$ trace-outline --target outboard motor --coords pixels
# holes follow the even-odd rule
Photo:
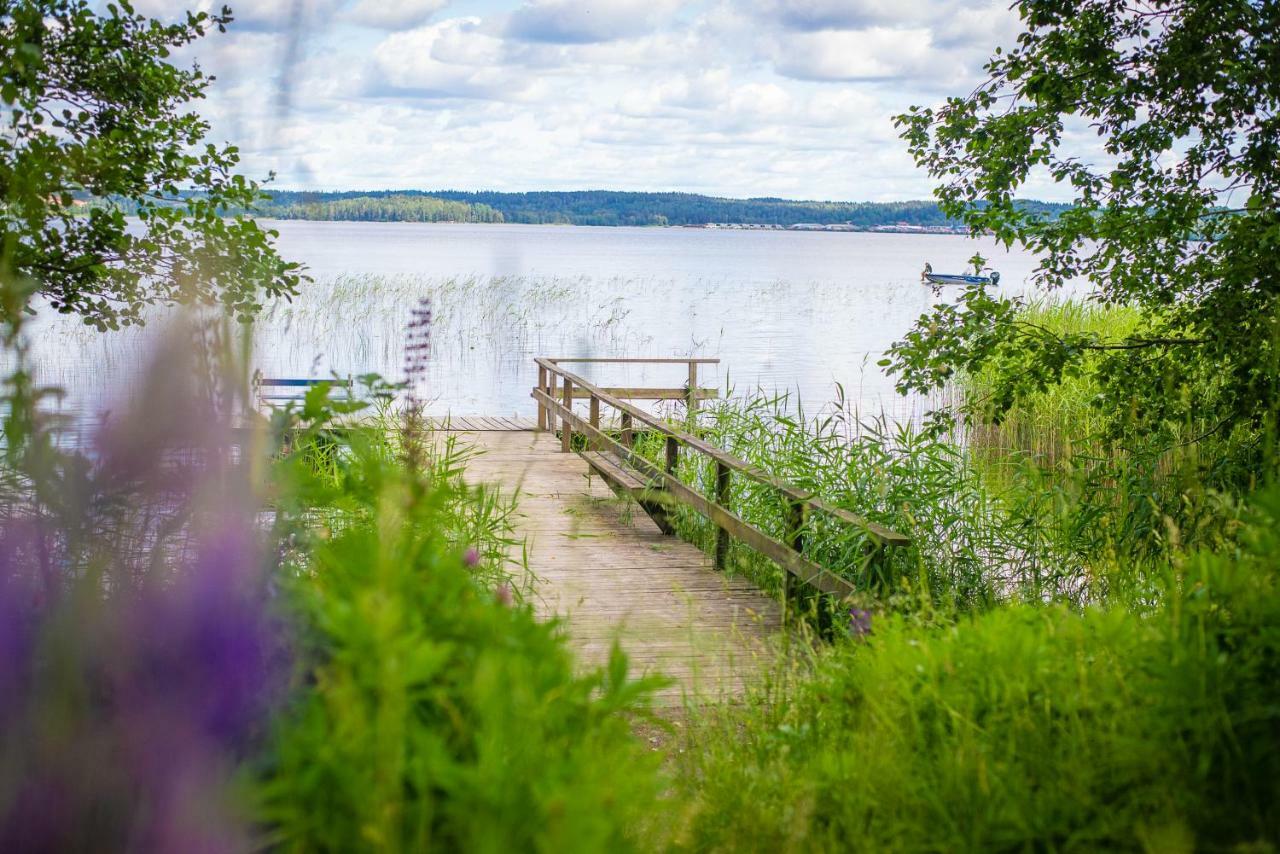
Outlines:
[[[993,271],[990,276],[991,282],[993,286],[998,286],[1000,278],[1000,273]]]

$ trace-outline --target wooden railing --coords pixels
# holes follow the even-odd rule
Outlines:
[[[609,451],[645,480],[645,492],[660,500],[644,505],[678,503],[694,510],[716,525],[715,561],[717,568],[724,569],[731,537],[771,559],[786,572],[787,600],[795,599],[802,584],[842,599],[858,591],[852,583],[805,556],[805,536],[810,514],[817,513],[862,531],[876,551],[909,545],[909,538],[839,507],[731,455],[659,417],[629,403],[625,399],[671,399],[664,394],[673,390],[602,388],[563,368],[565,362],[687,363],[690,382],[683,390],[689,407],[691,429],[698,400],[715,396],[697,388],[697,365],[718,362],[712,359],[657,359],[581,360],[536,358],[540,376],[531,396],[538,402],[539,428],[550,431],[560,422],[562,452],[571,451],[574,432],[583,434],[588,451]],[[786,542],[779,541],[733,513],[729,506],[731,478],[738,476],[769,487],[780,493],[787,507]],[[715,463],[714,501],[675,476],[682,448],[702,455]],[[633,445],[638,424],[665,437],[665,466],[660,466],[637,452]],[[601,406],[611,407],[619,416],[617,439],[602,428]],[[589,400],[589,415],[584,419],[573,410],[573,400]],[[669,530],[660,517],[655,519],[664,530]]]
[[[616,399],[643,400],[684,400],[691,418],[697,410],[699,401],[719,397],[717,388],[698,388],[698,366],[704,364],[719,364],[719,358],[558,358],[542,357],[534,360],[539,366],[538,389],[544,389],[551,398],[558,398],[557,388],[565,373],[556,366],[562,363],[589,364],[683,364],[687,366],[687,384],[681,387],[651,388],[625,387],[608,387],[598,390],[605,395]],[[563,399],[568,401],[592,398],[592,394],[580,383],[576,385],[566,380],[564,387],[568,396]],[[553,421],[549,409],[539,401],[538,414],[538,427],[543,430],[553,429]],[[562,441],[564,451],[569,451],[572,426]],[[592,411],[598,412],[599,400],[591,403]]]

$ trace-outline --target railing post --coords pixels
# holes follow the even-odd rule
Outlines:
[[[671,436],[666,437],[666,462],[665,469],[667,473],[674,476],[678,462],[679,448],[678,440]]]
[[[789,501],[787,525],[787,535],[788,545],[796,552],[802,555],[804,547],[804,531],[806,520],[806,506],[802,501]],[[799,581],[794,574],[787,572],[784,579],[784,606],[788,614],[801,603],[801,592],[799,588]]]
[[[632,415],[628,412],[623,412],[621,416],[621,443],[629,450],[633,449],[634,443],[634,437],[632,425]]]
[[[691,428],[696,425],[696,416],[698,408],[698,369],[697,362],[691,360],[688,364],[687,418],[689,424]]]
[[[538,404],[538,430],[545,431],[548,427],[548,411],[543,402],[539,399]],[[537,387],[540,392],[546,393],[547,389],[547,376],[548,372],[544,366],[539,365],[538,374],[538,383]]]
[[[547,385],[545,390],[551,400],[555,401],[558,391],[558,379],[556,373],[549,371]],[[547,412],[547,430],[554,431],[556,424],[556,417],[552,408],[548,407]]]
[[[730,486],[730,469],[722,462],[716,461],[715,503],[727,510],[728,506]],[[724,570],[726,566],[729,544],[729,535],[727,529],[717,526],[715,550],[715,565],[718,570]]]
[[[600,402],[598,397],[593,393],[590,397],[590,413],[589,418],[590,424],[593,429],[598,431],[600,428]],[[593,433],[588,435],[588,446],[590,450],[597,451],[601,448],[601,444],[597,436]]]
[[[571,451],[572,435],[572,424],[569,416],[572,411],[572,404],[573,384],[566,376],[563,380],[563,406],[567,411],[562,419],[561,451],[565,453]]]

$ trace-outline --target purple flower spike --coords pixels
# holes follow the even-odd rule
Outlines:
[[[463,557],[463,561],[466,566],[470,568],[476,567],[480,561],[480,555],[476,548],[472,547],[465,552]]]
[[[872,611],[856,608],[850,608],[849,613],[849,630],[851,635],[858,638],[863,638],[872,633]]]
[[[253,842],[229,788],[236,764],[253,750],[288,683],[287,636],[271,608],[263,537],[247,463],[228,452],[234,438],[224,414],[195,381],[196,361],[171,339],[161,348],[138,398],[144,402],[103,430],[89,457],[65,458],[79,476],[43,485],[62,500],[42,502],[36,493],[14,497],[0,526],[0,789],[0,851],[109,850],[211,852],[247,850]]]

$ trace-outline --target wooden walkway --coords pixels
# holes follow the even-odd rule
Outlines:
[[[832,613],[867,586],[888,585],[892,569],[887,550],[910,545],[910,539],[707,443],[696,427],[699,406],[719,393],[698,384],[699,367],[719,360],[694,357],[623,358],[537,357],[538,379],[529,396],[537,403],[537,419],[491,416],[432,418],[438,436],[452,435],[477,452],[467,463],[465,476],[473,482],[491,484],[517,499],[517,564],[527,562],[540,615],[564,617],[570,638],[586,664],[602,664],[617,640],[640,672],[661,672],[675,679],[658,700],[672,706],[686,699],[717,700],[735,697],[772,657],[768,639],[782,626],[783,607],[741,578],[731,579],[715,569],[727,567],[730,543],[739,542],[782,568],[785,600],[792,614],[816,614],[819,631],[831,630]],[[856,568],[864,577],[852,579],[814,561],[807,543],[816,517],[846,527],[861,537]],[[569,364],[600,368],[622,365],[678,366],[687,380],[681,387],[604,387],[568,369]],[[781,526],[761,527],[734,513],[732,484],[740,479],[775,492],[781,506]],[[319,384],[336,385],[342,394],[351,395],[353,380],[254,377],[261,405],[295,401]],[[715,528],[714,558],[662,531],[672,531],[670,510],[677,506],[701,515]],[[695,454],[716,472],[710,486],[686,483],[678,476],[681,454]],[[666,448],[661,464],[636,452],[635,441],[638,429],[661,440]],[[634,405],[636,400],[680,402],[680,424]]]
[[[727,579],[697,547],[663,534],[635,503],[617,498],[576,453],[563,453],[553,433],[527,429],[519,420],[504,429],[491,418],[451,419],[449,430],[479,453],[467,465],[468,481],[498,485],[505,493],[518,495],[517,535],[524,538],[539,613],[566,617],[569,638],[587,664],[603,664],[615,639],[620,640],[637,672],[664,672],[676,681],[657,698],[661,705],[678,705],[685,697],[714,700],[736,696],[761,667],[768,637],[781,627],[781,607],[741,578]]]
[[[531,418],[500,416],[449,416],[430,419],[432,429],[455,432],[527,431],[535,429],[537,423]]]

